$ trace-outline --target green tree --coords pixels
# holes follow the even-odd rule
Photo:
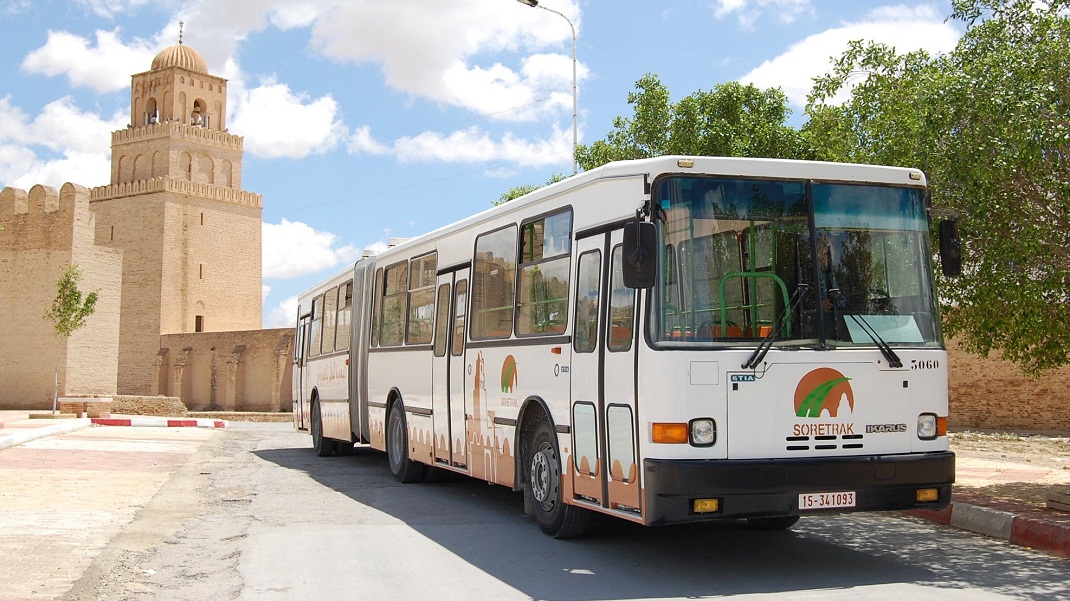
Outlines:
[[[524,185],[511,188],[501,195],[497,201],[492,201],[492,204],[496,206],[515,199],[535,191],[545,186],[564,180],[566,176],[559,173],[554,173],[546,183],[542,185]]]
[[[64,269],[56,283],[57,293],[49,310],[44,313],[44,318],[53,324],[55,336],[63,339],[58,352],[55,365],[54,377],[53,412],[55,414],[58,398],[58,375],[61,358],[71,335],[85,325],[87,317],[93,313],[99,296],[96,290],[84,296],[78,285],[82,276],[81,268],[73,263]]]
[[[580,145],[577,151],[578,162],[586,171],[612,161],[643,158],[672,154],[707,156],[736,156],[779,158],[808,158],[811,154],[801,133],[785,123],[791,113],[784,92],[775,88],[762,90],[752,85],[744,85],[734,82],[716,85],[712,91],[697,91],[675,103],[671,102],[669,92],[656,75],[646,74],[635,83],[635,91],[628,94],[628,103],[634,107],[632,118],[618,116],[613,121],[613,128],[605,139],[596,141],[589,146]]]
[[[984,356],[995,350],[1033,376],[1070,362],[1070,317],[1064,309],[1070,298],[1070,65],[1070,0],[954,0],[951,18],[965,25],[965,33],[952,53],[932,58],[922,53],[900,55],[882,45],[853,43],[828,76],[817,80],[807,108],[811,121],[803,130],[819,158],[916,166],[929,172],[936,213],[958,213],[966,266],[961,278],[942,282],[946,330],[971,351]],[[836,106],[833,98],[856,83],[851,100]]]

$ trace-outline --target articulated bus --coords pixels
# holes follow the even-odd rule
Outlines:
[[[366,257],[299,297],[294,364],[294,424],[310,434],[319,456],[348,454],[356,443],[386,452],[392,475],[403,483],[427,479],[434,470],[455,472],[521,491],[525,510],[545,533],[558,538],[580,536],[593,511],[648,525],[742,518],[758,529],[789,529],[801,516],[858,511],[946,508],[950,499],[955,463],[947,441],[947,362],[934,283],[926,176],[916,169],[798,161],[675,156],[610,163]],[[949,238],[945,274],[957,270],[955,240]]]

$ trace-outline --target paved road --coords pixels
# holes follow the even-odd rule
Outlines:
[[[64,600],[166,599],[174,601],[320,599],[544,599],[575,600],[708,598],[732,595],[747,599],[944,599],[978,601],[993,599],[1065,599],[1070,597],[1070,562],[943,526],[894,515],[860,515],[804,519],[790,532],[757,532],[735,524],[648,528],[600,518],[586,539],[558,542],[542,535],[523,513],[519,495],[464,478],[436,484],[398,484],[391,478],[383,455],[362,450],[346,458],[316,458],[306,437],[281,424],[233,424],[231,429],[181,434],[196,439],[155,447],[157,468],[115,483],[127,486],[142,484],[152,500],[134,498],[103,511],[137,513],[124,529],[122,515],[111,522],[117,526]],[[73,445],[78,433],[51,438],[51,445]],[[16,598],[56,598],[39,591]],[[10,460],[9,449],[0,456],[0,465]],[[131,436],[148,429],[128,428]]]

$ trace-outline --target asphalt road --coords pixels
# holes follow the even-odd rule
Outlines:
[[[746,599],[946,599],[961,600],[1070,598],[1070,561],[1016,547],[1000,541],[895,514],[864,514],[804,519],[789,532],[761,532],[736,523],[646,528],[600,517],[585,538],[571,541],[550,540],[524,515],[519,494],[462,477],[435,484],[399,484],[391,478],[384,455],[360,449],[351,457],[316,458],[307,437],[282,424],[234,424],[210,437],[104,549],[66,599],[78,600],[155,599],[199,601],[222,599],[269,600],[311,599],[420,600],[551,599],[555,600],[668,599],[735,597]]]

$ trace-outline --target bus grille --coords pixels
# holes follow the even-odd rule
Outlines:
[[[851,434],[839,436],[832,435],[818,436],[792,436],[786,437],[786,451],[807,451],[814,450],[821,451],[825,450],[846,449],[850,450],[863,448],[863,434]]]

